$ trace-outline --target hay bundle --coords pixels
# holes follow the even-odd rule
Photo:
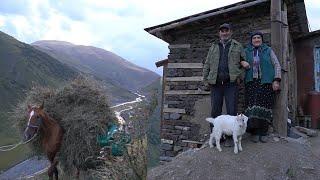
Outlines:
[[[26,126],[27,122],[27,105],[40,105],[44,100],[44,110],[63,127],[64,131],[63,143],[58,155],[62,166],[65,172],[67,172],[72,169],[74,165],[82,170],[94,167],[88,167],[88,163],[86,163],[86,159],[90,157],[95,157],[99,151],[100,147],[97,143],[96,137],[106,133],[105,130],[109,124],[117,122],[113,112],[110,110],[105,93],[99,85],[92,79],[80,77],[76,79],[62,88],[55,90],[48,88],[36,86],[28,93],[26,99],[18,105],[13,114],[12,119],[16,121],[17,126],[22,134]],[[40,147],[41,131],[39,138],[31,144],[32,149],[38,154],[42,152]]]

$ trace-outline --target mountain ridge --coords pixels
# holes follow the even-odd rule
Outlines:
[[[76,68],[80,71],[92,74],[102,79],[112,79],[114,84],[127,89],[131,91],[136,91],[142,88],[151,83],[155,80],[161,76],[145,68],[140,67],[116,54],[98,47],[81,45],[75,45],[71,43],[63,41],[49,40],[42,40],[30,44],[40,50],[48,54],[62,62]]]

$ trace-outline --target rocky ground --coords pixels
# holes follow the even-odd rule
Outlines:
[[[148,173],[148,179],[152,180],[169,179],[176,180],[180,179],[184,180],[191,179],[189,180],[199,179],[203,180],[208,179],[243,179],[247,180],[254,179],[262,180],[267,179],[277,179],[281,180],[286,179],[320,179],[320,137],[294,139],[290,138],[282,139],[270,137],[269,142],[267,143],[253,143],[249,141],[247,136],[243,141],[243,151],[236,155],[233,152],[233,148],[222,147],[223,151],[219,153],[216,148],[203,147],[199,149],[189,150],[177,156],[174,160],[170,162],[152,169]]]

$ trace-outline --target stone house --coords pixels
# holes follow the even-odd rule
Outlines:
[[[212,42],[218,39],[218,28],[221,23],[231,23],[233,27],[233,38],[244,44],[248,43],[251,32],[257,30],[263,32],[265,41],[271,46],[272,36],[276,37],[277,34],[273,32],[271,26],[272,22],[271,5],[270,0],[248,0],[186,17],[144,29],[149,33],[161,39],[169,44],[169,51],[168,58],[156,63],[158,67],[163,66],[163,84],[161,118],[161,157],[178,155],[178,153],[191,147],[195,147],[199,146],[208,138],[209,130],[209,125],[204,119],[210,115],[210,91],[203,91],[202,72],[203,64],[205,60],[208,50]],[[310,84],[314,83],[314,77],[312,82],[302,85],[297,77],[305,73],[306,69],[296,67],[306,60],[296,54],[300,50],[295,48],[297,43],[304,42],[310,44],[308,39],[314,39],[315,36],[320,37],[319,33],[312,35],[308,35],[309,31],[304,1],[302,0],[286,0],[282,2],[281,15],[281,35],[283,43],[282,48],[284,51],[279,59],[284,59],[284,63],[282,63],[282,70],[286,77],[287,89],[282,90],[286,92],[287,104],[294,118],[302,102],[297,97],[312,89]],[[243,112],[244,108],[244,85],[240,85],[240,91],[238,108],[239,112]],[[309,89],[300,90],[303,85],[309,85]],[[310,56],[309,62],[314,61]],[[313,43],[320,45],[318,41]],[[313,44],[308,48],[314,48]],[[313,65],[309,67],[313,69]]]

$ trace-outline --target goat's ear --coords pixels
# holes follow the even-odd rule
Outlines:
[[[248,121],[248,117],[246,116],[244,116],[245,123],[246,122]]]

